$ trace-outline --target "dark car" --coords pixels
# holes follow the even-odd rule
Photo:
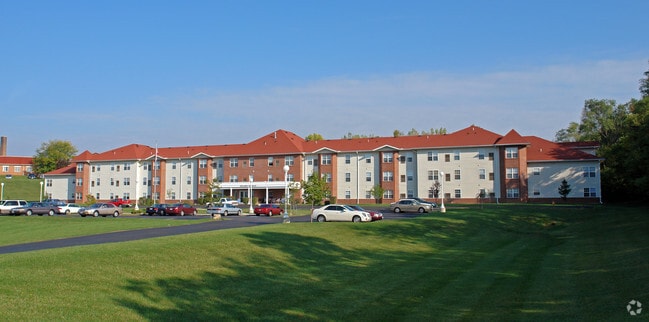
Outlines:
[[[369,210],[367,210],[358,205],[348,205],[351,207],[356,210],[363,211],[370,213],[371,217],[372,217],[372,221],[382,220],[383,218],[383,214],[380,212]]]
[[[185,203],[177,203],[169,205],[165,208],[165,214],[168,215],[178,215],[180,216],[191,215],[193,216],[197,214],[197,209],[193,206],[189,204]]]
[[[283,213],[283,209],[279,206],[274,204],[260,204],[260,205],[254,208],[254,214],[258,216],[263,214],[268,216],[279,215]]]
[[[165,209],[169,206],[166,204],[153,204],[153,205],[146,208],[146,214],[150,216],[154,215],[158,215],[162,216],[166,215]]]
[[[52,216],[57,213],[57,205],[53,203],[47,202],[31,202],[24,206],[13,208],[10,210],[10,214],[19,216],[20,215],[25,215],[30,216],[34,214],[42,216],[46,214]]]

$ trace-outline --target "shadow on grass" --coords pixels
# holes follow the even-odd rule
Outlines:
[[[633,283],[620,281],[621,273],[634,275],[639,283],[647,281],[638,275],[647,261],[628,263],[630,268],[611,276],[610,255],[589,256],[588,252],[602,251],[603,245],[589,246],[587,232],[569,227],[592,217],[590,213],[574,213],[575,209],[540,210],[528,207],[484,208],[462,212],[430,215],[397,223],[374,223],[350,226],[357,237],[386,244],[385,250],[370,251],[338,244],[329,239],[275,231],[246,232],[242,235],[257,248],[244,257],[232,256],[218,262],[221,266],[193,277],[160,279],[148,281],[128,280],[125,287],[132,296],[115,300],[118,304],[131,310],[148,320],[460,320],[526,320],[611,318],[624,317],[624,312],[618,305],[620,294],[628,292]],[[610,291],[611,281],[601,284],[614,276],[622,290]],[[214,251],[212,256],[223,256],[223,252]],[[648,238],[643,237],[637,242],[646,242]],[[400,245],[391,248],[390,242]],[[602,296],[594,299],[589,294]]]

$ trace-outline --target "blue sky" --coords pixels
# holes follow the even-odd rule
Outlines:
[[[649,1],[431,1],[108,1],[0,1],[0,109],[3,113],[0,135],[8,137],[8,155],[31,156],[45,141],[68,140],[80,151],[101,152],[132,143],[163,147],[176,146],[245,143],[278,129],[289,130],[303,137],[314,132],[334,140],[348,133],[388,136],[396,129],[404,132],[444,127],[451,132],[473,124],[503,134],[514,128],[521,134],[553,139],[556,132],[579,118],[585,99],[614,99],[621,103],[639,97],[638,82],[649,68],[649,39],[645,25]]]

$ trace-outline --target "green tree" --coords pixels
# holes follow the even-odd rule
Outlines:
[[[382,198],[385,190],[378,184],[376,184],[370,191],[371,194],[374,198],[376,203],[381,203]]]
[[[558,189],[559,194],[563,200],[567,199],[568,194],[570,193],[572,189],[571,189],[569,184],[568,183],[565,179],[563,179]]]
[[[69,141],[57,140],[50,140],[52,141],[42,143],[40,148],[36,150],[36,154],[33,159],[33,164],[34,172],[41,174],[65,167],[70,164],[71,159],[77,154],[77,150]]]
[[[319,141],[324,140],[323,136],[321,134],[313,133],[308,135],[305,138],[306,141]]]
[[[320,176],[319,172],[314,172],[308,177],[307,181],[301,181],[301,186],[303,189],[303,197],[305,202],[313,206],[320,205],[325,198],[331,195],[330,189],[329,188],[324,177]]]
[[[419,135],[418,129],[417,131],[415,128],[411,128],[411,130],[407,132],[409,133],[406,135],[411,136],[415,136]]]
[[[649,97],[649,70],[644,72],[645,77],[644,78],[640,80],[640,91],[643,98]]]
[[[574,122],[570,122],[568,128],[559,130],[555,135],[555,141],[560,142],[575,142],[580,141],[579,127],[579,123]]]
[[[401,130],[395,129],[393,132],[393,137],[399,137],[404,135],[403,132],[399,131]]]

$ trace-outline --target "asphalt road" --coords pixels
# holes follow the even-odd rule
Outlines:
[[[120,242],[175,235],[201,232],[235,228],[248,227],[270,224],[278,224],[283,222],[283,218],[280,216],[269,217],[265,216],[243,215],[241,216],[232,216],[224,217],[224,220],[218,220],[202,223],[178,226],[122,231],[93,235],[59,239],[28,243],[3,246],[0,246],[0,254],[4,254],[67,247],[85,245]],[[411,218],[421,215],[414,213],[403,213],[397,214],[389,212],[383,212],[385,220]],[[149,218],[152,220],[193,220],[199,218],[205,218],[205,216],[166,217],[150,216],[136,217],[139,218]],[[291,222],[310,222],[310,216],[298,216],[290,218]],[[131,218],[125,217],[119,217],[114,220],[128,220]]]

